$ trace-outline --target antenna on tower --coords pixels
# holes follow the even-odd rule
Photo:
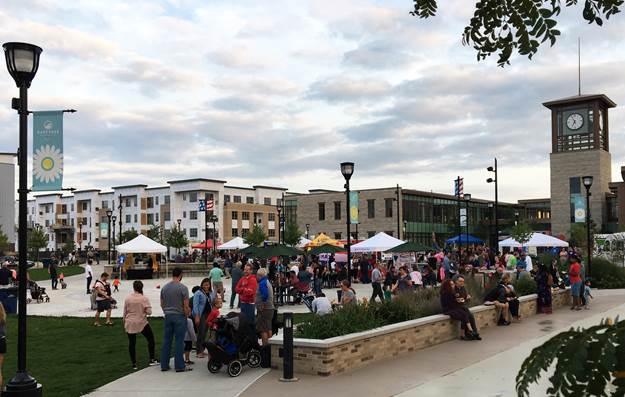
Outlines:
[[[578,95],[581,96],[581,39],[582,38],[578,37]]]

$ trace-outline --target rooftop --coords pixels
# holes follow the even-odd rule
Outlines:
[[[136,184],[132,185],[116,186],[115,186],[111,188],[115,190],[119,189],[132,188],[140,187],[147,188],[148,186],[149,185],[141,184]]]
[[[614,102],[604,94],[587,94],[585,95],[577,95],[554,100],[542,103],[544,104],[542,105],[550,109],[554,107],[558,107],[562,105],[574,104],[583,102],[587,102],[591,101],[598,100],[604,103],[607,108],[613,108],[617,106],[615,102]]]
[[[221,183],[225,184],[227,182],[223,180],[210,179],[202,178],[194,178],[192,179],[187,179],[179,180],[167,181],[167,183],[172,184],[178,183],[195,182],[200,182]]]

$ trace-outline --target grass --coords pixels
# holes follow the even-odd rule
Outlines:
[[[31,281],[40,281],[49,280],[50,276],[47,268],[40,268],[38,269],[29,269],[28,271]],[[57,268],[57,273],[59,276],[62,272],[66,278],[71,276],[84,273],[84,268],[80,266],[67,266],[63,267]]]
[[[132,373],[128,351],[128,340],[119,318],[113,327],[101,327],[97,328],[92,326],[93,318],[57,317],[28,316],[28,371],[43,385],[45,397],[69,397],[80,396],[126,375]],[[17,317],[13,315],[8,317],[7,340],[8,349],[2,371],[5,383],[15,375],[17,363]],[[156,355],[159,356],[163,333],[163,321],[159,318],[151,318],[150,323],[156,338]],[[146,367],[148,359],[147,344],[142,336],[138,336],[137,359],[140,368]]]

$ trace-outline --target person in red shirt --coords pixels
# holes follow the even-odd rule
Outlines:
[[[573,305],[570,310],[581,310],[581,296],[583,289],[582,289],[581,266],[577,257],[573,256],[571,258],[571,263],[569,269],[569,280],[571,288],[571,293],[573,301]]]
[[[237,284],[235,290],[238,295],[239,293],[239,299],[241,306],[241,313],[243,313],[251,324],[255,324],[255,299],[258,286],[256,277],[252,273],[252,265],[246,264],[244,270],[244,275]]]

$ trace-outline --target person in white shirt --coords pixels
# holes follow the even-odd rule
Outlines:
[[[296,264],[294,264],[291,268],[290,270],[296,273],[294,274],[296,275],[296,277],[299,272],[299,266]]]
[[[526,267],[526,271],[529,272],[533,270],[533,266],[532,259],[530,255],[524,255],[525,257]]]
[[[332,307],[331,303],[324,293],[318,293],[312,303],[311,307],[314,313],[321,316],[328,314],[332,312]]]
[[[91,294],[91,283],[93,276],[91,264],[92,264],[92,260],[90,258],[85,266],[85,275],[87,282],[87,294]]]

